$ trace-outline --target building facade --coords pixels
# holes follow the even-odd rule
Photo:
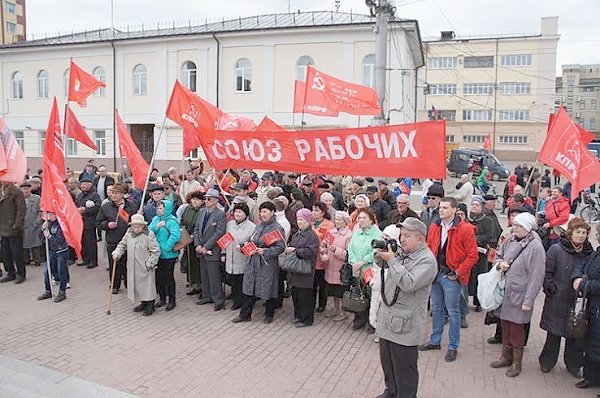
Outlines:
[[[42,155],[46,126],[53,96],[57,96],[63,114],[68,83],[69,61],[71,56],[79,66],[106,82],[107,87],[99,90],[88,99],[88,107],[81,109],[73,103],[72,108],[99,148],[96,152],[69,139],[66,146],[69,165],[77,170],[90,158],[97,158],[96,163],[119,170],[121,164],[114,135],[113,108],[117,107],[123,120],[129,127],[134,140],[146,158],[150,158],[153,148],[157,146],[156,165],[161,170],[183,161],[181,129],[165,117],[165,109],[176,78],[200,96],[227,112],[251,118],[257,123],[266,115],[278,123],[291,128],[323,126],[334,127],[368,125],[371,118],[348,115],[330,118],[292,113],[294,79],[304,79],[308,63],[324,72],[345,80],[374,87],[375,49],[374,19],[369,16],[334,12],[303,13],[266,15],[202,25],[149,31],[125,32],[108,29],[15,44],[0,48],[2,112],[9,126],[14,130],[30,161],[32,169],[36,168]],[[387,95],[384,111],[391,124],[416,121],[416,69],[424,64],[418,22],[411,20],[395,20],[390,23],[388,54]],[[158,140],[163,122],[165,128],[159,144]]]
[[[562,66],[562,76],[556,79],[557,84],[556,88],[557,92],[556,99],[557,104],[565,107],[572,118],[585,129],[596,134],[597,138],[600,139],[600,107],[598,106],[600,102],[600,64],[587,65],[571,64]]]
[[[2,26],[0,40],[0,44],[7,44],[20,42],[25,40],[26,36],[26,23],[25,0],[0,0],[1,5],[0,12],[0,18],[2,22]]]
[[[481,148],[489,133],[493,152],[501,159],[522,160],[534,159],[543,142],[546,131],[548,116],[554,109],[556,57],[558,39],[558,17],[546,17],[541,19],[541,33],[536,35],[465,38],[456,38],[453,32],[443,32],[440,40],[424,41],[423,45],[426,61],[419,74],[419,86],[423,87],[423,99],[420,103],[420,121],[435,117],[447,120],[447,142],[467,148]]]

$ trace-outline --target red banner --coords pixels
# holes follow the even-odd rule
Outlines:
[[[377,93],[372,89],[368,87],[344,81],[319,71],[310,65],[307,67],[307,75],[305,87],[305,94],[303,103],[305,112],[323,115],[336,116],[338,112],[343,112],[355,115],[378,115],[381,111],[379,104]]]
[[[266,116],[264,116],[264,117],[257,127],[256,126],[255,131],[287,131],[282,127]]]
[[[281,240],[285,239],[279,230],[275,230],[271,232],[264,235],[263,239],[266,245],[270,246],[271,245],[280,240]]]
[[[248,118],[223,112],[219,117],[217,123],[217,130],[237,130],[250,131],[254,130],[257,126],[254,121]]]
[[[148,176],[149,165],[143,157],[128,131],[117,110],[115,110],[115,114],[117,129],[119,147],[121,158],[126,158],[131,171],[135,187],[140,188],[144,188],[146,184]]]
[[[63,153],[63,143],[61,139],[61,132],[60,119],[58,111],[58,107],[56,97],[54,97],[46,131],[43,154],[44,154],[42,165],[43,173],[47,172],[47,168],[51,165],[57,169],[59,177],[63,182],[66,178],[65,161]]]
[[[249,257],[257,253],[258,253],[258,249],[256,245],[251,241],[249,242],[248,242],[243,246],[241,247],[241,251],[247,256]]]
[[[290,132],[283,134],[277,131],[218,131],[214,144],[205,147],[205,153],[212,166],[217,169],[244,168],[308,173],[365,176],[395,177],[404,175],[416,178],[446,178],[446,156],[445,121],[428,121],[413,124],[329,130],[319,130]]]
[[[6,125],[3,118],[0,116],[0,141],[4,149],[6,164],[6,169],[0,178],[0,181],[8,181],[16,183],[21,183],[25,178],[27,171],[27,160],[25,155],[20,146],[17,142],[12,132]]]
[[[67,114],[65,128],[65,134],[69,137],[75,139],[80,142],[92,149],[97,150],[97,148],[95,144],[87,134],[87,133],[76,117],[70,106],[67,105]]]
[[[230,232],[228,232],[225,234],[216,242],[218,245],[222,250],[226,249],[229,245],[235,241],[234,237],[233,236]]]
[[[70,63],[69,78],[69,84],[68,101],[76,101],[80,107],[86,107],[86,99],[100,87],[106,87],[105,83],[98,80],[92,75],[86,72],[74,63],[75,62],[71,59]]]

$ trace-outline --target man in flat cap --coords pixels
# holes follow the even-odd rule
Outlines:
[[[96,220],[102,201],[98,193],[92,187],[92,178],[85,176],[80,181],[80,192],[75,199],[75,203],[83,219],[82,250],[83,263],[77,265],[81,266],[85,266],[89,269],[97,267],[98,263],[97,241],[96,228]]]
[[[165,195],[164,187],[159,184],[150,184],[147,190],[150,194],[151,198],[143,208],[143,213],[146,223],[150,224],[153,218],[156,214],[156,207],[159,202],[164,199]]]

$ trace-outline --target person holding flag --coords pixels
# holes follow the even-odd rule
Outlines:
[[[26,273],[22,249],[23,245],[24,222],[26,211],[26,204],[24,195],[20,189],[16,187],[14,182],[2,181],[0,188],[0,231],[2,255],[2,260],[7,275],[0,279],[0,283],[14,281],[19,284],[25,281]]]
[[[137,208],[133,202],[124,198],[127,189],[125,185],[121,183],[115,183],[112,188],[111,197],[109,201],[101,205],[100,209],[96,218],[96,224],[99,229],[106,231],[106,240],[107,258],[110,259],[118,244],[123,238],[129,227],[130,217],[137,213]],[[115,276],[112,294],[118,294],[121,285],[121,281],[126,274],[126,259],[122,257],[118,260],[110,263],[109,281],[110,281],[114,272]],[[112,268],[116,263],[116,269]]]
[[[69,252],[69,246],[66,239],[60,224],[55,213],[47,212],[46,215],[47,219],[42,226],[42,237],[47,240],[49,256],[44,274],[44,278],[45,292],[36,299],[41,300],[52,298],[52,294],[50,282],[50,276],[52,268],[57,272],[54,278],[58,277],[59,284],[59,294],[55,297],[54,302],[58,303],[63,301],[67,298],[66,295],[67,284],[69,280],[69,273],[67,263]]]

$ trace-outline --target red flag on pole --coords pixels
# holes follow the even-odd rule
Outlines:
[[[126,158],[129,164],[135,186],[139,188],[145,187],[148,176],[149,165],[143,157],[135,143],[133,141],[128,131],[117,110],[115,110],[115,114],[117,129],[120,154],[122,158]]]
[[[183,154],[186,155],[191,151],[196,149],[204,144],[209,144],[214,141],[215,133],[215,125],[218,119],[221,114],[221,110],[199,97],[182,85],[177,80],[174,85],[173,90],[166,111],[166,116],[183,128]]]
[[[100,87],[106,87],[105,83],[98,80],[92,75],[86,72],[74,63],[72,58],[70,62],[68,101],[76,101],[80,107],[87,107],[86,99]]]
[[[6,164],[6,168],[3,173],[0,174],[0,181],[8,181],[16,183],[21,183],[24,179],[27,172],[27,160],[25,155],[15,138],[11,130],[6,125],[3,118],[0,116],[0,142],[4,150],[4,157]]]
[[[56,97],[54,97],[52,106],[45,135],[45,142],[43,152],[43,163],[42,168],[44,174],[49,165],[54,165],[58,171],[58,175],[61,181],[66,180],[65,161],[63,152],[64,148],[61,136],[61,128]]]
[[[587,147],[588,143],[594,138],[593,134],[586,131],[576,124],[570,117],[565,109],[561,108],[551,123],[546,139],[540,151],[538,159],[547,165],[556,169],[570,181],[572,185],[571,201],[577,198],[580,191],[600,180],[600,163],[590,152]]]
[[[483,145],[483,149],[487,151],[491,151],[492,147],[491,142],[491,133],[487,133],[489,134],[487,135]]]
[[[307,76],[305,89],[304,108],[305,112],[312,111],[311,107],[319,107],[324,108],[329,112],[343,112],[355,115],[378,115],[381,111],[378,101],[377,93],[372,89],[368,87],[347,82],[328,75],[315,69],[315,68],[308,64],[307,71]]]
[[[262,120],[256,128],[255,131],[286,131],[285,129],[266,116],[264,116]]]
[[[97,146],[95,144],[87,134],[87,133],[76,117],[70,106],[67,105],[67,114],[65,128],[65,134],[69,137],[75,139],[85,145],[92,149],[97,150]]]
[[[304,82],[296,80],[294,88],[294,98],[293,113],[303,113],[303,108],[305,113],[313,114],[320,116],[332,116],[334,117],[340,115],[337,109],[328,108],[326,104],[325,105],[326,100],[324,96],[319,96],[317,103],[312,104],[304,106],[305,96],[305,89],[306,85]]]
[[[235,241],[234,237],[233,236],[230,232],[228,232],[225,234],[216,242],[218,245],[222,250],[226,249],[229,245]]]
[[[255,130],[257,126],[254,121],[250,119],[245,117],[222,112],[218,119],[217,124],[217,130],[246,131],[250,131]]]
[[[266,245],[269,246],[280,240],[283,240],[284,238],[280,231],[277,229],[271,232],[264,235],[263,239]]]

